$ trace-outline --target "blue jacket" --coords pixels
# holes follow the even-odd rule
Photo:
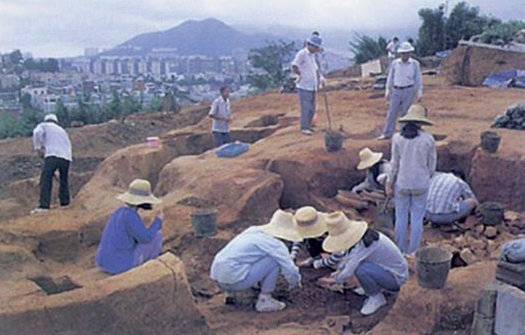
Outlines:
[[[157,217],[147,230],[141,218],[135,210],[126,206],[122,206],[113,212],[108,221],[105,227],[99,247],[95,257],[95,263],[105,271],[111,274],[118,274],[127,271],[133,267],[134,259],[134,250],[137,245],[151,242],[155,237],[162,226],[162,221]]]

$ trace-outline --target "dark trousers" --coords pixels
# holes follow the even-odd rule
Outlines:
[[[232,141],[230,135],[230,133],[214,132],[213,133],[214,140],[215,142],[215,146],[218,147],[222,146],[224,144],[233,142]]]
[[[60,173],[59,198],[61,206],[67,206],[70,202],[70,198],[68,180],[68,175],[70,163],[68,160],[56,157],[46,157],[40,180],[40,202],[39,207],[45,209],[49,209],[52,191],[53,178],[56,170],[58,169]]]

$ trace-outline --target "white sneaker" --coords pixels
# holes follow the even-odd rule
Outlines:
[[[31,215],[36,214],[45,213],[49,212],[49,209],[41,208],[40,207],[33,209],[30,213]]]
[[[353,290],[354,293],[360,296],[365,296],[366,294],[365,290],[361,287],[358,287]]]
[[[311,130],[307,129],[303,130],[300,132],[304,135],[310,136],[314,134],[313,133]]]
[[[268,312],[275,312],[280,311],[286,308],[286,304],[277,300],[273,298],[269,295],[260,295],[257,302],[255,307],[257,312],[263,313]]]
[[[361,310],[361,314],[366,316],[369,315],[373,314],[382,307],[386,305],[387,301],[385,297],[382,293],[378,293],[378,294],[368,297],[365,301]]]
[[[315,258],[310,257],[305,260],[299,263],[299,266],[302,267],[312,267],[313,264],[315,260],[313,259]]]

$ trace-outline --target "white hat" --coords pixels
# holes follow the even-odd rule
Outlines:
[[[277,238],[293,242],[298,242],[302,241],[302,238],[295,228],[293,219],[293,215],[282,210],[278,209],[273,215],[271,220],[268,224],[260,226],[259,227],[263,232]]]
[[[321,236],[325,234],[327,230],[325,220],[326,214],[318,212],[316,209],[310,206],[306,206],[301,208],[296,211],[294,218],[294,222],[297,232],[304,238],[316,238]]]
[[[378,153],[374,152],[367,147],[363,149],[359,152],[359,154],[360,162],[357,167],[358,170],[364,170],[370,168],[380,161],[383,157],[383,153]]]
[[[46,115],[45,114],[44,122],[52,121],[58,123],[58,119],[56,115],[57,114],[53,114],[51,113]]]
[[[360,241],[368,229],[368,224],[363,221],[353,221],[348,219],[343,212],[335,212],[330,214],[326,218],[326,222],[329,236],[324,241],[322,246],[325,251],[330,253],[339,252],[350,249]]]
[[[402,42],[397,51],[399,53],[407,53],[414,52],[415,50],[413,46],[408,42]]]
[[[131,205],[152,204],[160,204],[162,200],[160,200],[153,195],[151,191],[151,185],[149,181],[141,179],[136,179],[131,182],[128,188],[128,191],[118,196],[117,199]]]

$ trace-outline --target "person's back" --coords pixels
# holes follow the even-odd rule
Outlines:
[[[72,149],[70,140],[68,135],[66,131],[61,127],[57,124],[52,122],[45,122],[38,125],[34,132],[36,134],[42,131],[41,140],[42,144],[45,149],[45,157],[51,157],[51,156],[65,159],[71,162],[72,158]],[[35,137],[35,141],[37,140]]]

